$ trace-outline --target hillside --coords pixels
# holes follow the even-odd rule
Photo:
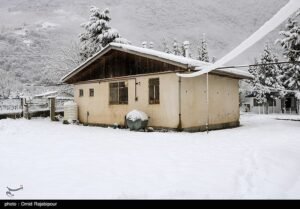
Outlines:
[[[103,8],[107,7],[111,9],[112,26],[118,29],[123,36],[128,39],[135,45],[140,45],[142,41],[153,41],[157,49],[162,49],[161,43],[164,38],[170,42],[175,38],[179,41],[189,40],[194,48],[204,32],[208,40],[210,55],[220,58],[257,29],[283,6],[288,0],[215,0],[211,1],[205,0],[185,0],[184,2],[177,0],[146,0],[142,1],[134,0],[104,0],[100,2],[96,0],[67,0],[63,1],[57,0],[1,0],[0,9],[0,26],[1,30],[0,51],[1,56],[15,57],[16,60],[24,60],[25,64],[17,64],[21,61],[14,62],[16,66],[5,67],[2,63],[0,68],[14,72],[18,78],[24,83],[30,82],[43,83],[45,79],[45,74],[49,78],[56,80],[69,69],[63,69],[59,72],[49,66],[49,62],[53,60],[53,55],[63,48],[69,46],[71,42],[78,39],[78,35],[81,31],[80,24],[88,20],[90,6],[94,5]],[[259,43],[234,62],[239,64],[250,63],[257,54],[262,50],[263,44]],[[276,40],[279,29],[265,39]],[[29,33],[23,34],[19,31],[26,31]],[[9,39],[16,39],[10,43]],[[22,58],[18,59],[21,52]]]

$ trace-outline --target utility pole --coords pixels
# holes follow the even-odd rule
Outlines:
[[[206,130],[208,135],[209,131],[209,73],[205,74],[207,75],[206,78],[206,92],[207,100],[206,98],[207,102],[207,115]]]

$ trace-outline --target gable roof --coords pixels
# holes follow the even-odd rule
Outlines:
[[[116,50],[145,57],[156,60],[169,63],[178,66],[182,67],[186,69],[193,68],[193,70],[200,69],[203,67],[211,65],[211,63],[204,62],[190,58],[175,55],[151,49],[138,47],[130,45],[117,43],[110,43],[110,44],[80,65],[70,72],[61,78],[61,82],[65,82],[69,79],[83,70],[88,66],[111,50]],[[214,71],[215,74],[230,76],[236,78],[243,79],[247,79],[252,78],[251,74],[248,72],[236,69],[229,68],[225,69],[219,69]]]

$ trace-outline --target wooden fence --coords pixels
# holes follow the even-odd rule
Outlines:
[[[73,101],[73,98],[66,98],[58,97],[56,98],[28,98],[4,99],[0,99],[0,119],[9,118],[17,118],[24,117],[29,119],[32,117],[46,117],[51,116],[51,110],[52,112],[52,118],[56,113],[58,114],[62,114],[63,112],[63,106],[65,102],[69,101]],[[51,101],[53,101],[52,107],[51,105]]]

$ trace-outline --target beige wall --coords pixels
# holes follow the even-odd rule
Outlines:
[[[248,105],[250,106],[250,110],[247,110],[253,113],[262,114],[283,113],[282,112],[281,100],[280,99],[276,99],[276,104],[275,106],[271,106],[267,107],[266,105],[264,106],[254,106],[254,98],[252,97],[248,98],[245,98],[245,101],[243,103],[243,108],[242,106],[241,111],[246,112],[246,106],[244,105]]]
[[[178,116],[179,112],[178,101],[178,77],[174,74],[166,74],[151,76],[137,77],[136,82],[141,84],[137,86],[137,93],[138,101],[135,101],[135,80],[136,79],[128,80],[128,105],[109,105],[109,82],[105,82],[75,85],[75,100],[79,106],[79,118],[80,122],[87,122],[87,110],[90,114],[88,123],[103,124],[107,124],[111,125],[115,123],[122,125],[124,124],[124,116],[130,111],[134,109],[140,110],[146,113],[150,117],[149,124],[150,126],[161,127],[177,128],[178,124]],[[160,78],[160,105],[149,105],[148,96],[148,82],[149,78]],[[89,97],[89,88],[94,88],[95,92],[95,97]],[[79,89],[84,89],[84,97],[79,97]]]
[[[75,85],[75,100],[79,106],[79,118],[81,122],[87,122],[87,110],[90,114],[88,122],[94,124],[106,124],[111,125],[115,123],[123,125],[125,115],[130,111],[134,109],[143,111],[150,116],[149,126],[158,127],[177,128],[179,123],[179,79],[175,73],[170,74],[164,74],[153,76],[136,77],[136,82],[140,83],[137,87],[137,93],[138,101],[135,101],[135,79],[128,80],[128,91],[129,101],[128,105],[109,105],[109,81],[105,82],[84,84],[79,84]],[[239,91],[238,80],[214,75],[209,75],[209,102],[210,124],[221,124],[239,121]],[[189,128],[205,126],[207,117],[206,92],[206,75],[194,78],[182,78],[181,87],[181,100],[182,128]],[[149,105],[148,96],[148,82],[149,78],[160,78],[160,105]],[[95,97],[89,97],[89,89],[94,87],[95,93]],[[79,97],[79,89],[84,89],[84,97]]]
[[[207,110],[206,79],[206,75],[193,78],[183,78],[182,81],[182,128],[190,128],[202,126],[206,125],[208,115],[207,114],[209,109],[209,124],[214,125],[230,123],[239,122],[240,113],[239,112],[239,84],[238,80],[226,77],[214,75],[209,75],[209,106]]]

